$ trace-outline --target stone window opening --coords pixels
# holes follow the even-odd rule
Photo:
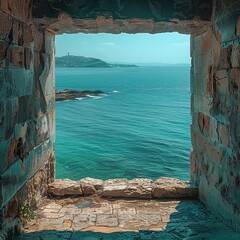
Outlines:
[[[189,175],[190,170],[189,162],[191,145],[189,144],[190,140],[188,140],[189,147],[184,148],[184,157],[179,156],[179,163],[183,167],[179,167],[179,172],[182,172],[178,175],[177,170],[172,169],[173,174],[168,174],[164,168],[170,168],[172,166],[167,164],[168,160],[164,160],[162,164],[156,165],[156,170],[152,170],[153,175],[148,174],[141,174],[141,170],[137,166],[137,160],[132,168],[133,173],[135,171],[138,173],[126,177],[124,171],[128,169],[127,164],[124,170],[125,165],[120,165],[120,169],[115,175],[113,174],[112,176],[107,174],[111,170],[105,165],[108,161],[109,154],[111,154],[111,150],[105,149],[100,153],[104,156],[100,160],[101,155],[94,156],[94,158],[90,158],[90,164],[84,158],[88,159],[88,156],[86,157],[84,146],[89,146],[88,144],[94,143],[98,149],[102,147],[101,139],[96,143],[94,138],[90,139],[83,137],[88,134],[91,135],[96,131],[97,134],[98,132],[97,126],[99,127],[100,134],[107,134],[102,131],[109,129],[102,129],[100,125],[97,125],[90,118],[89,120],[90,122],[88,127],[84,121],[84,127],[79,127],[78,125],[77,118],[73,123],[74,127],[70,124],[68,127],[69,132],[67,132],[65,128],[64,130],[64,126],[68,121],[67,117],[59,117],[59,127],[60,131],[58,137],[58,132],[56,133],[57,139],[55,145],[55,152],[57,148],[56,159],[57,169],[61,169],[61,173],[59,170],[59,176],[57,173],[57,178],[60,179],[65,178],[69,178],[73,180],[78,180],[82,178],[88,177],[95,178],[103,180],[114,178],[126,178],[131,179],[138,178],[142,178],[157,179],[161,177],[167,177],[171,175],[172,177],[179,178],[182,180],[189,180],[190,176]],[[79,70],[83,69],[83,73],[77,77],[74,77],[78,74],[76,68],[68,68],[70,76],[68,80],[67,72],[63,72],[63,68],[57,66],[56,71],[56,77],[59,82],[55,83],[61,88],[58,90],[56,85],[56,91],[60,90],[61,91],[65,89],[71,89],[72,86],[76,90],[89,90],[93,91],[92,94],[97,90],[103,91],[103,93],[109,95],[107,99],[112,99],[114,105],[114,97],[123,94],[123,98],[126,97],[125,91],[128,90],[128,84],[122,73],[119,73],[120,77],[117,76],[117,72],[110,73],[114,75],[109,75],[104,76],[107,82],[111,78],[116,78],[116,88],[114,85],[109,87],[109,86],[102,87],[100,84],[97,84],[97,87],[94,87],[95,82],[91,85],[91,80],[88,76],[88,72],[84,76],[84,68],[81,68]],[[161,94],[169,88],[170,90],[170,97],[173,96],[173,92],[177,92],[177,96],[174,99],[173,105],[178,105],[181,101],[185,101],[188,103],[179,107],[182,108],[188,107],[190,110],[190,96],[189,91],[190,85],[188,85],[190,81],[189,76],[189,68],[181,65],[175,66],[168,66],[173,68],[171,69],[179,76],[174,78],[174,74],[169,77],[167,76],[171,74],[169,74],[162,77],[167,78],[166,82],[169,81],[175,81],[174,85],[176,85],[174,89],[170,89],[170,86],[165,86],[169,83],[164,83],[162,87],[164,91],[157,92],[153,92],[155,98],[156,97],[162,99],[158,101],[164,101],[163,97],[161,98]],[[68,105],[65,111],[71,111],[71,103],[74,108],[77,106],[81,109],[79,113],[76,110],[76,114],[83,114],[83,117],[89,117],[87,113],[89,109],[84,109],[85,113],[82,112],[81,105],[86,103],[90,98],[80,96],[75,96],[71,95],[71,92],[63,93],[57,96],[57,113],[56,111],[58,121],[58,109],[60,114],[64,114],[63,108]],[[153,135],[157,140],[159,145],[163,144],[167,144],[172,150],[168,150],[174,155],[174,151],[176,151],[172,145],[171,147],[170,140],[167,134],[173,135],[170,131],[166,131],[166,136],[163,138],[161,138],[165,127],[160,128],[156,123],[152,123],[155,124],[152,128],[158,131],[158,134]],[[140,90],[139,94],[144,94],[152,87],[148,85],[148,81],[143,82],[141,77],[137,71],[135,71],[139,68],[132,68],[129,73],[131,78],[135,78],[137,77],[136,82],[141,82],[136,84],[137,90],[139,90],[144,83],[147,90]],[[144,139],[147,135],[145,137],[143,132],[141,136],[142,137],[138,144],[133,141],[134,137],[132,138],[127,138],[126,143],[119,143],[126,147],[119,149],[118,153],[124,152],[126,156],[123,156],[126,158],[122,161],[128,162],[127,155],[128,154],[127,149],[128,145],[131,144],[135,147],[142,144],[142,148],[144,151]],[[158,111],[158,116],[171,115],[170,119],[171,118],[177,119],[177,113],[171,114],[167,111],[162,111],[163,109]],[[184,133],[182,133],[176,129],[176,139],[180,139],[180,136],[190,138],[188,128]],[[57,64],[64,64],[63,62],[58,63],[58,61],[63,61],[64,58],[66,60],[78,54],[72,54],[67,51],[67,54],[62,58],[57,58]],[[160,149],[156,146],[153,150],[157,152],[154,157],[159,156],[159,163],[165,157],[161,157],[161,154],[164,149]],[[147,129],[150,127],[140,125],[141,120],[143,119],[131,117],[129,118],[133,121],[143,129]],[[181,120],[177,120],[176,122],[187,121],[190,126],[190,112],[188,117],[182,116]],[[71,156],[71,151],[74,152],[72,159],[69,163],[65,160],[70,158],[67,153],[66,147],[70,148],[69,149],[69,153]],[[144,157],[141,158],[141,162],[145,161],[146,169],[148,164],[147,158],[149,158],[149,154],[148,156],[143,152]],[[66,98],[74,96],[75,101],[62,102],[62,98]],[[162,74],[167,70],[161,65],[156,68],[161,70],[157,74]],[[72,139],[72,142],[76,142],[68,146],[64,143],[65,139]],[[111,138],[117,142],[115,143],[119,145],[118,140],[115,140],[116,136],[108,132],[108,137]],[[82,144],[78,144],[78,140],[76,143],[77,138],[81,139],[81,130],[83,134],[84,134],[82,138],[86,141],[84,142],[79,141]],[[118,117],[116,117],[114,124],[121,124],[121,119]],[[72,133],[71,130],[71,125],[75,132],[76,130],[78,133],[71,138]],[[139,35],[137,34],[135,35],[129,35],[127,36],[132,38],[137,40]],[[99,116],[96,121],[100,120],[98,118],[103,122],[106,120],[100,115],[96,115]],[[147,107],[154,105],[157,110],[157,102],[154,103],[150,103]],[[147,38],[149,39],[149,42],[154,41],[153,37],[152,39],[150,34]],[[157,82],[161,82],[160,76],[157,78],[153,80]],[[79,172],[74,173],[75,167],[79,168]],[[96,118],[95,113],[90,108],[89,112],[93,114]],[[142,116],[144,121],[148,121],[144,117],[144,110]],[[178,142],[176,146],[182,152],[181,146],[178,146]],[[146,97],[146,101],[152,97],[149,93],[149,97]],[[183,81],[188,83],[183,86],[181,85]],[[151,75],[150,69],[146,68],[148,71],[149,75]],[[104,74],[99,70],[100,77]],[[124,123],[124,128],[130,127]],[[92,163],[93,168],[92,170],[88,170],[92,168],[88,166],[91,165]],[[79,44],[81,44],[81,38],[79,36]],[[84,172],[91,172],[90,176]],[[71,76],[71,70],[75,73]],[[151,78],[146,75],[147,80]],[[89,128],[90,130],[86,132],[86,128]],[[92,155],[89,150],[87,154]],[[139,105],[142,102],[138,99]],[[181,110],[176,109],[180,113],[181,115]],[[169,43],[167,47],[172,47]],[[80,101],[75,100],[80,97]],[[137,111],[142,111],[142,109],[137,109]],[[159,124],[162,119],[158,119]],[[91,125],[95,130],[91,130]],[[58,46],[55,51],[58,52]],[[98,107],[102,107],[102,105],[97,105]],[[137,151],[136,151],[139,157],[141,157]],[[89,68],[89,72],[91,72],[91,68]],[[92,68],[92,72],[96,69]],[[81,85],[81,77],[83,82]],[[168,155],[169,162],[171,160]],[[94,168],[100,169],[96,171]],[[158,54],[155,51],[154,55]],[[119,90],[118,88],[120,84],[121,85]],[[88,95],[92,93],[91,92],[86,94]],[[69,41],[72,40],[68,37]],[[123,71],[121,72],[125,72],[123,67]],[[85,83],[89,81],[89,84]],[[150,85],[154,83],[150,82]],[[73,83],[77,85],[75,87]],[[114,92],[117,89],[117,93]],[[115,100],[119,102],[119,99]],[[147,140],[150,140],[149,136]],[[159,166],[160,170],[157,169]],[[58,39],[56,41],[58,44]],[[62,108],[63,104],[65,106]],[[94,106],[90,105],[92,108]],[[103,112],[105,109],[103,107]],[[167,117],[165,119],[167,122]],[[94,39],[94,36],[91,38]],[[71,80],[74,78],[74,81]],[[101,79],[96,80],[100,81]],[[124,132],[121,134],[124,135]],[[175,137],[172,138],[175,140]],[[131,151],[134,153],[134,150]],[[96,172],[96,175],[93,173]],[[83,37],[82,41],[84,41]],[[107,70],[110,68],[106,68]],[[157,89],[153,91],[157,91]],[[102,94],[100,91],[100,95]],[[96,96],[97,98],[100,96]],[[187,106],[189,103],[189,107]],[[119,141],[123,141],[122,139]],[[129,144],[127,144],[128,140]],[[97,102],[97,100],[94,101]],[[57,127],[58,130],[58,124]],[[65,173],[68,172],[68,174]],[[101,172],[101,174],[98,173]]]

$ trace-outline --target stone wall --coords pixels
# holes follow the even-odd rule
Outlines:
[[[192,124],[191,129],[193,150],[191,154],[191,171],[192,179],[198,184],[200,198],[210,210],[223,219],[231,226],[240,231],[240,134],[239,136],[240,104],[239,90],[240,84],[240,5],[240,1],[223,1],[218,1],[213,16],[212,27],[205,33],[198,35],[193,35],[191,39],[191,54],[192,58],[191,81],[192,103],[191,113],[192,115]]]
[[[0,168],[1,182],[0,186],[1,224],[17,216],[19,207],[24,201],[36,205],[40,198],[46,194],[46,187],[54,178],[54,151],[53,147],[55,131],[54,40],[54,34],[82,32],[89,33],[107,32],[114,33],[126,32],[130,33],[145,32],[152,33],[177,31],[183,33],[191,33],[191,54],[192,58],[191,81],[192,105],[191,103],[192,124],[191,129],[193,149],[191,153],[191,172],[192,180],[198,185],[200,198],[210,210],[240,231],[240,135],[239,128],[240,50],[240,5],[239,0],[224,0],[214,1],[212,9],[212,1],[170,0],[166,1],[150,0],[121,0],[117,1],[103,0],[84,1],[71,0],[67,1],[59,0],[23,0],[0,0],[0,157]]]
[[[54,154],[53,147],[55,131],[55,101],[54,70],[54,35],[43,29],[37,29],[32,23],[32,0],[21,1],[17,0],[11,0],[7,1],[1,0],[0,3],[0,157],[0,198],[1,226],[5,221],[7,217],[15,217],[21,204],[25,199],[30,203],[36,203],[40,195],[45,195],[47,183],[52,181],[54,177]]]

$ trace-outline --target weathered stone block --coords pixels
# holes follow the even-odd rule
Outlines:
[[[33,71],[29,70],[25,70],[24,68],[10,68],[5,70],[5,93],[7,97],[11,97],[16,96],[20,97],[33,94],[33,83],[34,85]]]
[[[56,163],[54,153],[53,151],[50,157],[46,163],[45,165],[47,174],[47,184],[48,184],[52,183],[55,179],[55,161]],[[53,145],[53,142],[52,143]]]
[[[4,210],[5,213],[4,214],[6,218],[11,218],[13,219],[18,217],[19,209],[20,209],[20,205],[16,196],[16,194],[10,201],[7,205]]]
[[[36,120],[36,132],[37,136],[36,139],[36,143],[37,145],[43,142],[47,139],[49,138],[49,124],[47,116],[45,114],[41,113]]]
[[[134,179],[129,181],[125,179],[111,179],[104,182],[102,195],[103,197],[122,198],[137,198],[148,199],[152,198],[152,187],[151,185],[152,181],[148,179]]]
[[[230,82],[230,92],[233,93],[240,93],[240,68],[235,68],[231,69],[229,74]]]
[[[202,133],[207,134],[207,135],[211,140],[212,142],[217,141],[218,137],[217,132],[217,122],[214,118],[204,114],[205,113],[199,112],[198,115],[198,124],[199,128]]]
[[[5,169],[6,169],[18,158],[17,154],[18,156],[18,140],[16,138],[12,138],[9,142],[9,143],[5,156]]]
[[[110,180],[104,181],[103,188],[103,192],[102,196],[105,197],[123,197],[123,195],[127,195],[128,194],[124,191],[127,191],[127,184],[128,180],[126,179],[112,179]]]
[[[195,112],[203,112],[210,115],[213,109],[213,99],[212,97],[208,97],[201,95],[197,94],[193,94],[192,96],[191,105],[191,109],[192,113]]]
[[[42,200],[43,197],[47,195],[47,184],[48,180],[47,178],[48,174],[48,170],[46,167],[46,165],[47,163],[43,165],[41,169],[39,169],[33,177],[27,182],[25,187],[27,191],[26,190],[27,193],[25,197],[24,201],[31,204],[33,206],[37,206],[37,207],[41,204]]]
[[[198,149],[200,152],[205,150],[204,149],[207,139],[206,141],[206,139],[203,134],[198,131],[193,129],[193,126],[191,129],[191,136],[192,144],[194,148],[194,149]]]
[[[19,106],[18,98],[11,98],[6,101],[5,112],[6,124],[5,139],[9,139],[12,136],[14,129],[15,124],[18,122],[18,118]]]
[[[229,57],[232,50],[232,47],[228,47],[226,48],[222,48],[220,51],[220,58],[219,63],[217,68],[219,69],[217,70],[223,70],[223,69],[227,70],[231,68],[230,67],[231,62]]]
[[[19,1],[17,0],[9,0],[5,1],[2,1],[1,4],[1,9],[6,12],[10,15],[19,20],[26,23],[30,22],[32,18],[32,1],[30,0]]]
[[[99,214],[98,216],[97,214],[96,226],[102,226],[113,227],[117,227],[118,225],[118,216],[116,215],[110,215],[110,216],[107,214]]]
[[[23,24],[23,39],[22,43],[23,47],[29,48],[34,45],[33,39],[32,24]]]
[[[209,31],[200,36],[200,41],[199,39],[200,45],[200,54],[205,55],[211,54],[212,48],[212,33],[213,32]]]
[[[230,131],[230,125],[228,124],[223,124],[219,123],[218,128],[219,140],[220,138],[221,143],[225,145],[226,146],[230,146],[230,140],[231,136]]]
[[[5,102],[4,100],[0,100],[0,144],[5,138],[5,118],[6,120],[5,111]]]
[[[219,57],[220,45],[219,33],[209,30],[208,31],[198,36],[194,37],[193,36],[191,41],[192,51],[192,59],[193,73],[195,77],[197,75],[195,74],[200,74],[200,81],[203,81],[202,86],[204,87],[200,90],[202,90],[204,95],[208,94],[213,95],[214,88],[211,86],[214,84],[213,79],[214,81],[213,75],[214,77],[214,69],[216,68],[218,61]],[[192,80],[196,82],[195,78]],[[193,89],[197,91],[197,88]]]
[[[0,65],[2,65],[1,62],[2,61],[6,58],[7,54],[8,44],[6,41],[2,40],[0,40]]]
[[[0,174],[2,174],[5,170],[5,157],[7,149],[9,144],[9,140],[7,141],[2,141],[0,144],[0,153],[2,157],[0,160],[0,168],[1,166],[0,170]],[[0,198],[1,200],[1,196],[0,194]]]
[[[224,150],[221,148],[217,146],[214,146],[212,143],[206,142],[205,147],[205,152],[208,157],[212,160],[217,162],[219,164],[221,163],[223,159],[225,154],[224,155]]]
[[[191,181],[195,183],[197,181],[198,165],[198,161],[197,154],[195,150],[191,149],[190,156],[190,169],[191,167],[190,171]]]
[[[207,79],[208,78],[209,72],[209,67],[213,65],[213,61],[212,56],[209,52],[209,55],[201,55],[197,50],[194,54],[194,57],[192,59],[192,63],[194,76],[196,74],[200,74],[205,77],[203,79],[205,80],[207,75]]]
[[[61,180],[56,180],[48,185],[48,193],[51,195],[60,197],[67,196],[81,196],[83,195],[80,183],[76,181],[74,181],[67,179],[63,179]]]
[[[213,71],[214,71],[211,65],[209,68],[209,76],[206,83],[205,88],[206,86],[205,90],[205,94],[203,95],[210,96],[214,96],[215,94],[216,86],[215,88],[216,84],[216,79],[214,77]]]
[[[52,110],[48,112],[48,116],[49,130],[49,136],[51,137],[55,137],[56,131],[56,118],[55,114],[56,114],[54,109],[52,109]]]
[[[29,48],[25,48],[25,64],[24,62],[25,69],[29,70],[33,64],[32,50]]]
[[[0,10],[0,39],[3,40],[8,40],[9,38],[10,33],[12,28],[12,18],[7,14]]]
[[[94,186],[90,184],[83,184],[80,180],[80,185],[82,190],[82,194],[85,196],[93,195],[96,194],[96,190]]]
[[[20,46],[14,45],[9,47],[10,55],[10,61],[14,67],[19,68],[25,67],[24,66],[24,48]]]
[[[233,44],[236,39],[237,35],[237,31],[239,14],[238,11],[240,7],[239,2],[240,1],[234,0],[229,1],[221,0],[223,8],[221,8],[221,10],[217,8],[219,16],[216,22],[217,27],[221,33],[222,34],[222,38],[223,46],[229,46]]]
[[[5,72],[5,83],[6,81],[5,88],[5,96],[10,97],[16,97],[19,95],[21,96],[22,94],[20,93],[24,93],[25,95],[25,86],[21,80],[23,79],[19,77],[22,72],[22,70],[16,69],[6,69]],[[16,84],[19,83],[20,81],[20,84]]]
[[[15,138],[17,139],[21,137],[23,140],[24,142],[26,139],[26,137],[28,129],[28,123],[26,122],[22,123],[20,123],[15,125],[14,134]]]
[[[212,186],[217,186],[215,185],[219,184],[221,176],[221,167],[217,164],[213,164],[212,167],[213,168],[209,171],[208,176],[209,182],[210,182]]]
[[[13,25],[10,37],[11,43],[12,44],[13,44],[17,45],[22,46],[23,42],[23,23],[17,20],[13,19]]]
[[[132,191],[137,191],[132,195],[137,198],[150,198],[148,199],[152,198],[152,185],[153,181],[149,179],[135,178],[137,179],[129,180],[129,190]]]
[[[6,78],[5,74],[5,70],[4,68],[0,68],[0,99],[5,99],[6,94],[5,81],[5,76]]]
[[[40,76],[39,75],[39,79],[44,96],[52,95],[55,94],[55,89],[54,80],[54,68],[55,64],[53,58],[46,54],[43,55],[44,59],[44,68]]]
[[[42,198],[47,195],[46,194],[47,184],[47,170],[44,165],[33,177],[29,179],[26,183],[14,196],[10,201],[4,208],[4,213],[6,218],[13,217],[19,217],[19,210],[20,206],[26,204],[27,202],[31,206],[35,208],[35,207],[39,207],[42,202]]]
[[[46,30],[45,30],[44,34],[45,46],[45,53],[49,55],[51,55],[55,53],[55,35],[52,33]]]
[[[228,94],[229,92],[229,83],[228,72],[225,70],[218,70],[220,71],[216,71],[216,87],[217,93],[222,94]]]
[[[23,161],[19,160],[15,161],[2,175],[2,195],[3,197],[2,206],[5,206],[8,202],[16,193],[19,189],[23,187],[27,180],[34,176],[37,171],[49,160],[53,151],[52,143],[50,141],[46,141],[42,144],[34,148],[33,151],[29,152],[27,156]]]
[[[239,36],[240,36],[240,18],[239,16],[236,26],[236,35]]]
[[[35,104],[34,98],[30,95],[31,96],[25,96],[19,97],[19,109],[24,109],[25,107],[25,112],[19,111],[18,116],[19,122],[24,122],[29,120],[30,119],[35,119],[35,117],[37,114],[37,110]]]
[[[37,29],[37,27],[33,25],[32,26],[33,41],[34,43],[34,50],[40,52],[42,50],[43,46],[44,37],[43,34],[43,30]]]
[[[35,51],[34,52],[34,67],[37,68],[41,65],[40,54],[39,52]]]
[[[231,62],[232,68],[239,68],[240,66],[240,46],[233,45],[232,47],[231,58]]]
[[[154,182],[153,189],[153,197],[156,198],[197,198],[198,196],[198,191],[196,187],[191,185],[189,182],[178,180],[180,179],[168,178],[160,178]]]
[[[208,135],[212,142],[214,142],[218,141],[217,126],[217,121],[214,117],[210,117],[209,127],[208,127],[207,131]]]
[[[207,81],[209,77],[209,75],[207,72],[206,74],[202,73],[192,73],[193,77],[192,75],[191,82],[192,88],[192,92],[200,95],[204,95],[206,91],[206,87],[205,84]]]
[[[55,107],[55,94],[48,94],[50,95],[45,95],[44,99],[45,99],[46,107],[47,109],[45,110],[49,113],[53,111]]]
[[[199,112],[198,115],[198,123],[200,131],[202,132],[207,129],[209,128],[210,117],[201,112]]]
[[[96,190],[100,190],[104,187],[103,186],[104,181],[99,179],[92,178],[86,177],[88,178],[84,178],[79,181],[82,183],[88,185],[93,185]]]

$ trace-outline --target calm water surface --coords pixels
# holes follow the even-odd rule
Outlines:
[[[126,178],[131,179],[137,177],[150,178],[155,179],[165,175],[182,179],[189,179],[189,155],[191,146],[190,139],[190,118],[189,67],[171,67],[108,68],[103,69],[87,68],[56,68],[56,89],[61,90],[66,88],[70,89],[91,90],[114,91],[106,95],[56,103],[56,117],[57,129],[56,140],[57,178],[79,179],[88,176],[102,179],[117,178]]]

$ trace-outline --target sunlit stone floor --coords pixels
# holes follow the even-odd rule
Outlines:
[[[106,200],[98,198],[74,198],[76,199],[53,200],[46,200],[42,206],[36,212],[36,218],[28,222],[23,230],[23,234],[16,240],[113,240],[176,240],[180,239],[191,240],[203,240],[207,239],[220,240],[239,240],[240,236],[217,219],[217,218],[204,208],[200,202],[191,200],[177,201],[136,200]]]

